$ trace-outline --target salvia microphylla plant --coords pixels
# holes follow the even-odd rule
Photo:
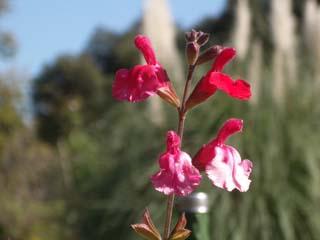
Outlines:
[[[228,137],[233,134],[242,131],[244,121],[234,118],[227,120],[218,132],[217,136],[207,144],[203,145],[192,159],[189,154],[181,150],[181,145],[186,114],[190,109],[205,101],[219,90],[236,99],[248,101],[251,95],[250,85],[243,80],[234,80],[222,72],[225,65],[235,57],[237,51],[233,48],[218,46],[212,46],[200,54],[201,48],[209,41],[209,34],[193,30],[186,33],[186,54],[188,66],[188,72],[182,99],[180,100],[165,70],[157,60],[150,41],[146,36],[141,35],[135,36],[135,45],[142,53],[146,61],[146,65],[137,65],[130,69],[117,70],[112,90],[113,97],[121,101],[140,102],[152,96],[157,95],[177,109],[179,119],[177,131],[168,131],[166,139],[166,151],[160,155],[159,160],[160,170],[151,177],[151,182],[156,190],[168,196],[166,216],[163,235],[161,235],[153,223],[148,209],[143,216],[143,223],[131,225],[133,229],[143,238],[151,240],[182,240],[188,238],[192,231],[185,229],[186,221],[184,214],[181,215],[174,229],[170,232],[174,199],[175,195],[182,196],[188,195],[199,186],[201,179],[200,172],[204,171],[214,186],[230,191],[236,189],[242,192],[247,191],[251,181],[249,177],[253,166],[250,160],[242,160],[237,150],[225,144]],[[210,69],[198,82],[190,95],[191,82],[196,67],[211,60],[213,63]]]

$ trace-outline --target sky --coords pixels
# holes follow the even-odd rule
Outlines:
[[[39,73],[44,65],[53,61],[58,55],[66,53],[75,54],[80,52],[85,46],[91,34],[97,26],[102,26],[118,32],[122,32],[129,28],[141,16],[143,0],[53,0],[49,1],[43,0],[11,0],[11,8],[10,12],[0,18],[0,30],[9,30],[14,33],[18,43],[18,51],[16,55],[13,59],[4,61],[0,59],[0,70],[15,69],[26,71],[31,75],[35,75]],[[169,0],[170,7],[175,20],[181,27],[188,28],[201,19],[206,16],[216,16],[221,13],[225,4],[225,0],[200,0],[196,1],[188,0]]]

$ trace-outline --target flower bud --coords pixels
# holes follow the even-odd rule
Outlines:
[[[210,61],[214,60],[219,53],[220,53],[223,48],[222,46],[216,45],[215,45],[206,50],[205,52],[200,55],[197,61],[197,65],[200,65],[209,61]]]
[[[194,42],[188,42],[186,48],[186,52],[187,60],[189,65],[193,65],[197,62],[199,54],[200,48],[198,44]]]
[[[200,45],[198,46],[202,46],[204,45],[208,42],[210,35],[207,33],[200,32],[200,35],[197,41],[197,43]]]
[[[191,32],[186,32],[185,37],[187,42],[193,42],[197,40],[198,35],[199,33],[195,30],[193,28]]]

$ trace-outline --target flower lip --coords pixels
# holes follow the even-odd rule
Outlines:
[[[231,77],[227,75],[220,72],[211,72],[207,81],[207,85],[212,85],[216,87],[218,89],[224,92],[230,96],[237,99],[242,100],[249,100],[251,96],[251,88],[250,84],[243,80],[239,79],[234,81]]]

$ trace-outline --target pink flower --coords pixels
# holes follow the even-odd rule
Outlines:
[[[219,131],[218,136],[213,140],[201,148],[193,159],[193,163],[200,171],[204,170],[213,184],[218,187],[230,191],[237,189],[242,192],[248,191],[251,180],[249,178],[253,165],[251,161],[247,160],[242,160],[237,150],[234,148],[225,144],[225,142],[229,136],[237,132],[242,131],[243,125],[243,121],[239,119],[229,119]]]
[[[174,105],[178,105],[179,101],[171,84],[166,72],[162,67],[157,61],[155,54],[150,41],[147,37],[142,35],[138,35],[135,39],[135,45],[143,54],[147,64],[145,65],[137,65],[130,69],[121,69],[116,72],[115,78],[112,90],[112,94],[115,99],[123,101],[137,102],[145,100],[145,99],[158,93],[162,93],[160,96],[170,103]]]
[[[198,170],[192,165],[192,161],[190,156],[186,153],[180,150],[180,137],[173,131],[169,131],[167,134],[167,147],[166,152],[161,155],[159,159],[160,171],[151,177],[151,180],[155,189],[160,192],[164,193],[166,195],[175,194],[181,196],[185,196],[189,194],[199,185],[201,180],[201,176]]]
[[[237,99],[244,100],[248,100],[251,96],[250,84],[245,81],[240,79],[233,81],[231,77],[227,75],[222,73],[224,66],[234,58],[236,54],[236,50],[233,48],[223,48],[217,56],[209,72],[199,81],[191,95],[187,101],[186,105],[187,109],[189,109],[198,104],[204,101],[215,93],[218,89],[226,93],[230,96]]]

